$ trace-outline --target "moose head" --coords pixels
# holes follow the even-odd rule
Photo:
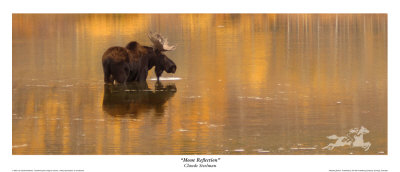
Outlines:
[[[155,56],[153,58],[153,63],[149,63],[149,65],[154,65],[155,67],[155,71],[158,81],[164,70],[168,73],[175,73],[177,68],[174,62],[162,52],[175,50],[175,48],[177,47],[168,45],[168,42],[166,38],[157,33],[155,33],[149,32],[151,33],[147,34],[149,38],[153,44],[153,48]],[[149,70],[151,67],[153,66],[149,66]]]

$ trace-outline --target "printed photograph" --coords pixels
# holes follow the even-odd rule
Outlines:
[[[167,14],[55,14],[47,13],[31,14],[13,13],[12,18],[12,115],[12,139],[12,155],[388,155],[388,68],[388,19],[387,14],[333,14]]]

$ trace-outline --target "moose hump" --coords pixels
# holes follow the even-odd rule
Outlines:
[[[148,49],[144,47],[137,42],[135,41],[133,41],[131,42],[126,45],[126,49],[130,51],[127,52],[129,52],[131,56],[130,56],[132,60],[136,60],[136,61],[140,59],[140,58],[146,54],[148,54]]]
[[[175,73],[177,68],[174,62],[166,56],[163,52],[168,51],[174,50],[175,46],[168,45],[168,40],[157,33],[155,34],[151,33],[147,35],[153,44],[153,47],[145,46],[140,45],[138,42],[134,41],[128,43],[125,48],[123,47],[111,47],[103,54],[102,61],[103,66],[104,78],[105,83],[114,83],[114,81],[121,83],[136,81],[145,81],[147,77],[148,72],[151,68],[155,66],[156,70],[155,70],[158,81],[164,70],[168,73]]]

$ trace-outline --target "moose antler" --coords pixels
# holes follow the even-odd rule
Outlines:
[[[170,51],[175,50],[176,47],[173,44],[172,46],[168,45],[168,43],[167,38],[166,38],[162,36],[158,33],[154,33],[154,35],[151,31],[149,34],[147,34],[149,38],[153,44],[155,49],[162,51]]]

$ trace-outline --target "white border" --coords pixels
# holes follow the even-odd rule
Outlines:
[[[190,170],[182,167],[183,163],[179,159],[186,156],[179,155],[175,156],[11,156],[12,138],[11,116],[12,106],[12,13],[138,13],[263,13],[375,13],[388,13],[388,44],[389,104],[388,112],[389,140],[389,155],[369,156],[337,156],[331,155],[325,156],[291,155],[251,156],[211,156],[222,158],[216,169],[207,169],[216,171],[227,170],[290,171],[316,171],[323,172],[332,169],[385,169],[392,172],[400,171],[400,166],[395,163],[399,160],[399,140],[397,132],[399,128],[399,112],[396,100],[399,95],[399,82],[396,76],[399,71],[399,62],[398,43],[400,30],[399,25],[400,19],[396,1],[370,1],[362,0],[352,1],[344,0],[328,1],[312,0],[290,1],[277,0],[268,2],[250,0],[242,1],[219,1],[213,0],[191,1],[166,0],[134,1],[107,1],[103,0],[91,1],[74,0],[70,1],[58,1],[50,0],[26,1],[10,1],[1,7],[1,23],[5,26],[1,26],[1,37],[2,67],[0,68],[2,76],[1,93],[1,114],[0,127],[2,141],[0,143],[1,162],[0,171],[10,171],[14,169],[83,169],[90,172],[107,171],[134,171],[143,170],[148,171],[173,169],[177,171]],[[198,157],[211,157],[209,156],[194,156]]]

